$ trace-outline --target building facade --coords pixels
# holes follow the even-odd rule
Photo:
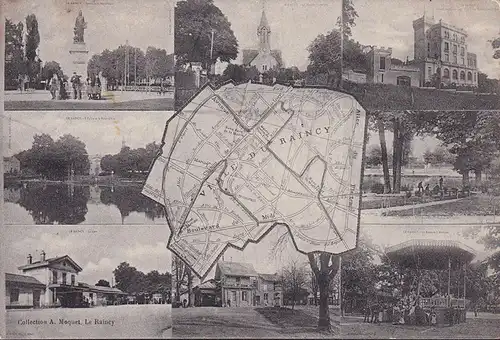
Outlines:
[[[112,303],[119,302],[121,297],[128,295],[116,288],[95,286],[84,283],[77,282],[78,273],[83,269],[67,255],[51,258],[46,258],[46,254],[42,250],[39,260],[34,260],[30,253],[27,259],[27,263],[17,268],[22,272],[22,275],[16,274],[6,273],[6,308],[13,308],[66,307],[79,307],[105,305]]]
[[[251,264],[232,262],[219,262],[216,267],[215,280],[218,284],[216,294],[219,298],[223,306],[232,307],[274,306],[278,306],[282,305],[283,299],[281,285],[277,274],[261,274],[257,273]]]
[[[416,19],[413,23],[414,35],[414,60],[411,62],[421,70],[421,86],[429,86],[435,82],[439,82],[445,85],[468,86],[477,87],[478,83],[478,78],[477,55],[468,51],[467,31],[446,23],[441,20],[435,23],[434,18],[424,15],[420,18]]]
[[[4,166],[4,173],[19,173],[20,171],[20,161],[14,156],[10,157],[5,157],[3,158]]]
[[[379,83],[408,86],[420,86],[420,68],[408,64],[396,65],[392,65],[392,48],[389,48],[373,46],[367,51],[367,59],[369,63],[369,71],[366,80],[369,83]]]
[[[262,74],[273,69],[278,69],[284,66],[283,64],[280,50],[271,50],[271,29],[264,10],[262,12],[260,23],[257,29],[258,45],[258,49],[243,49],[243,65],[249,67],[255,66],[258,71]]]

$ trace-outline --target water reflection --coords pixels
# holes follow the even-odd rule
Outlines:
[[[156,220],[160,223],[165,223],[165,214],[162,206],[141,194],[142,185],[103,186],[93,185],[81,185],[58,183],[25,182],[8,185],[4,187],[4,197],[6,213],[5,223],[14,224],[23,223],[27,218],[22,214],[29,215],[35,224],[78,224],[85,223],[88,218],[89,210],[94,215],[92,219],[98,218],[101,223],[118,224],[125,224],[130,216],[134,214],[134,218],[130,218],[132,223],[151,223]],[[21,207],[22,209],[17,208],[13,206]]]

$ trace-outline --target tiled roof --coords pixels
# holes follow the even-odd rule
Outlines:
[[[216,289],[216,284],[215,280],[211,279],[211,280],[206,281],[195,287],[195,288],[202,289]]]
[[[17,274],[5,273],[5,278],[6,282],[21,283],[26,284],[37,285],[46,286],[41,282],[39,281],[35,278],[31,276],[21,275]]]
[[[245,263],[231,262],[218,262],[218,266],[220,270],[224,275],[237,276],[257,277],[258,273],[255,270],[252,264]]]
[[[279,276],[276,274],[263,274],[259,273],[258,276],[264,280],[269,281],[270,281],[274,282],[279,281]]]
[[[91,290],[106,293],[126,294],[127,294],[120,290],[121,289],[103,286],[90,285],[85,283],[82,283],[79,285],[87,288]]]
[[[55,262],[57,262],[63,259],[65,259],[71,263],[78,271],[81,271],[82,269],[78,264],[67,255],[63,255],[65,256],[61,256],[47,259],[44,261],[37,261],[18,267],[18,269],[22,270],[26,270],[40,267],[44,267],[49,265]]]

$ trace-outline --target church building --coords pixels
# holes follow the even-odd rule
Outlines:
[[[261,74],[273,69],[278,69],[284,67],[280,50],[272,50],[270,41],[271,35],[271,30],[264,10],[263,9],[260,23],[257,29],[258,45],[258,49],[243,49],[243,65],[249,67],[255,66]]]

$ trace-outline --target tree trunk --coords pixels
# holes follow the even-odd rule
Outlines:
[[[188,279],[187,277],[188,295],[188,305],[189,307],[193,307],[194,306],[193,291],[193,277],[192,273],[190,269],[187,269],[187,273]]]
[[[318,326],[319,330],[330,331],[331,329],[331,325],[329,311],[328,298],[331,279],[334,277],[339,267],[339,256],[334,256],[323,251],[319,256],[320,267],[317,266],[316,260],[313,254],[308,254],[309,262],[318,282],[319,296],[319,315]],[[330,258],[333,264],[329,267]]]
[[[377,124],[379,136],[381,151],[381,158],[383,171],[384,183],[384,193],[386,194],[391,192],[390,173],[389,175],[388,159],[387,148],[385,136],[385,128],[384,123],[382,119],[378,119]]]
[[[480,186],[482,179],[482,171],[481,169],[477,169],[476,171],[475,169],[475,184],[476,186]]]
[[[469,169],[464,169],[462,175],[462,185],[464,189],[467,187],[469,187]]]
[[[403,140],[401,130],[401,126],[399,118],[394,118],[394,128],[393,151],[393,193],[400,193],[401,185],[401,172],[403,152]]]

